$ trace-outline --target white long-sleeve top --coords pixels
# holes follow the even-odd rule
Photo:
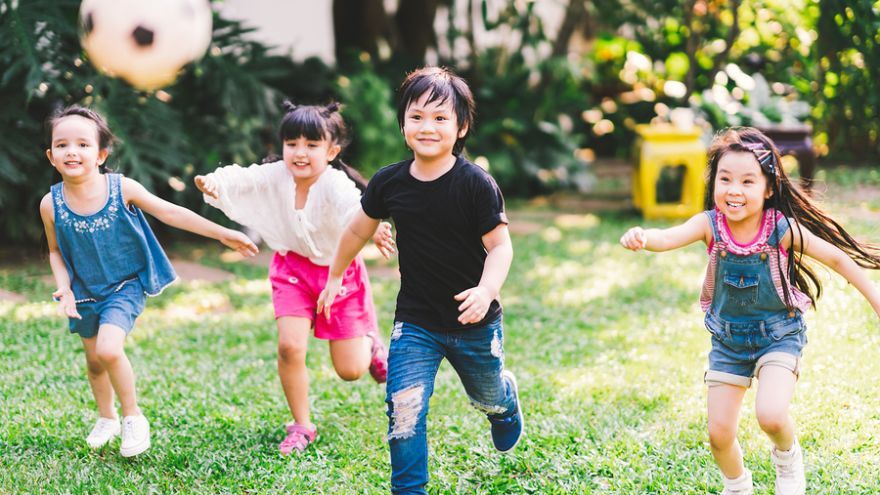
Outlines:
[[[348,222],[360,207],[360,192],[350,178],[342,171],[329,166],[310,187],[305,205],[302,209],[296,210],[296,190],[293,177],[283,160],[271,163],[252,165],[246,168],[236,165],[222,167],[207,175],[216,183],[218,200],[204,194],[204,201],[221,210],[231,219],[258,232],[270,248],[283,254],[292,251],[310,259],[316,265],[329,266],[336,246]]]

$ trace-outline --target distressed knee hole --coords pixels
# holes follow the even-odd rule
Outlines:
[[[490,345],[490,349],[491,355],[495,357],[503,360],[504,357],[503,352],[503,343],[498,331],[496,331],[494,335]]]
[[[404,439],[414,435],[416,426],[423,402],[424,385],[417,385],[399,391],[392,394],[392,400],[391,431],[388,436],[388,440],[395,439]]]

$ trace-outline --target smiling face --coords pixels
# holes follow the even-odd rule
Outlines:
[[[70,180],[80,178],[86,178],[99,173],[98,167],[103,164],[110,151],[100,148],[98,127],[95,122],[87,118],[76,115],[69,115],[58,120],[53,126],[51,147],[46,151],[48,158],[52,165],[61,175],[64,180]]]
[[[467,127],[459,129],[455,111],[452,102],[448,99],[429,102],[430,93],[426,92],[408,106],[405,112],[403,131],[406,143],[414,153],[416,158],[423,161],[433,161],[450,157],[457,140],[467,134]]]
[[[340,153],[340,146],[326,139],[314,140],[301,136],[294,139],[285,139],[283,145],[283,158],[285,163],[298,184],[312,184],[325,171],[328,165]]]
[[[714,184],[713,199],[716,207],[732,222],[740,222],[761,217],[763,212],[765,200],[771,197],[772,192],[768,187],[768,183],[754,154],[750,152],[739,152],[731,151],[723,155],[718,161]]]

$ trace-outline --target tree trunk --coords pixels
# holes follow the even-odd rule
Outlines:
[[[382,0],[333,0],[333,20],[336,62],[341,66],[345,66],[365,52],[374,58],[378,56],[378,43],[380,38],[386,37],[388,30],[388,21]]]

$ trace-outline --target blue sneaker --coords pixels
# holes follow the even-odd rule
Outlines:
[[[507,452],[513,449],[521,439],[524,429],[523,415],[521,410],[516,379],[513,373],[505,369],[501,374],[503,380],[507,381],[512,389],[516,400],[516,408],[514,412],[506,416],[492,417],[488,417],[491,424],[491,433],[494,445],[497,450],[501,452]]]

